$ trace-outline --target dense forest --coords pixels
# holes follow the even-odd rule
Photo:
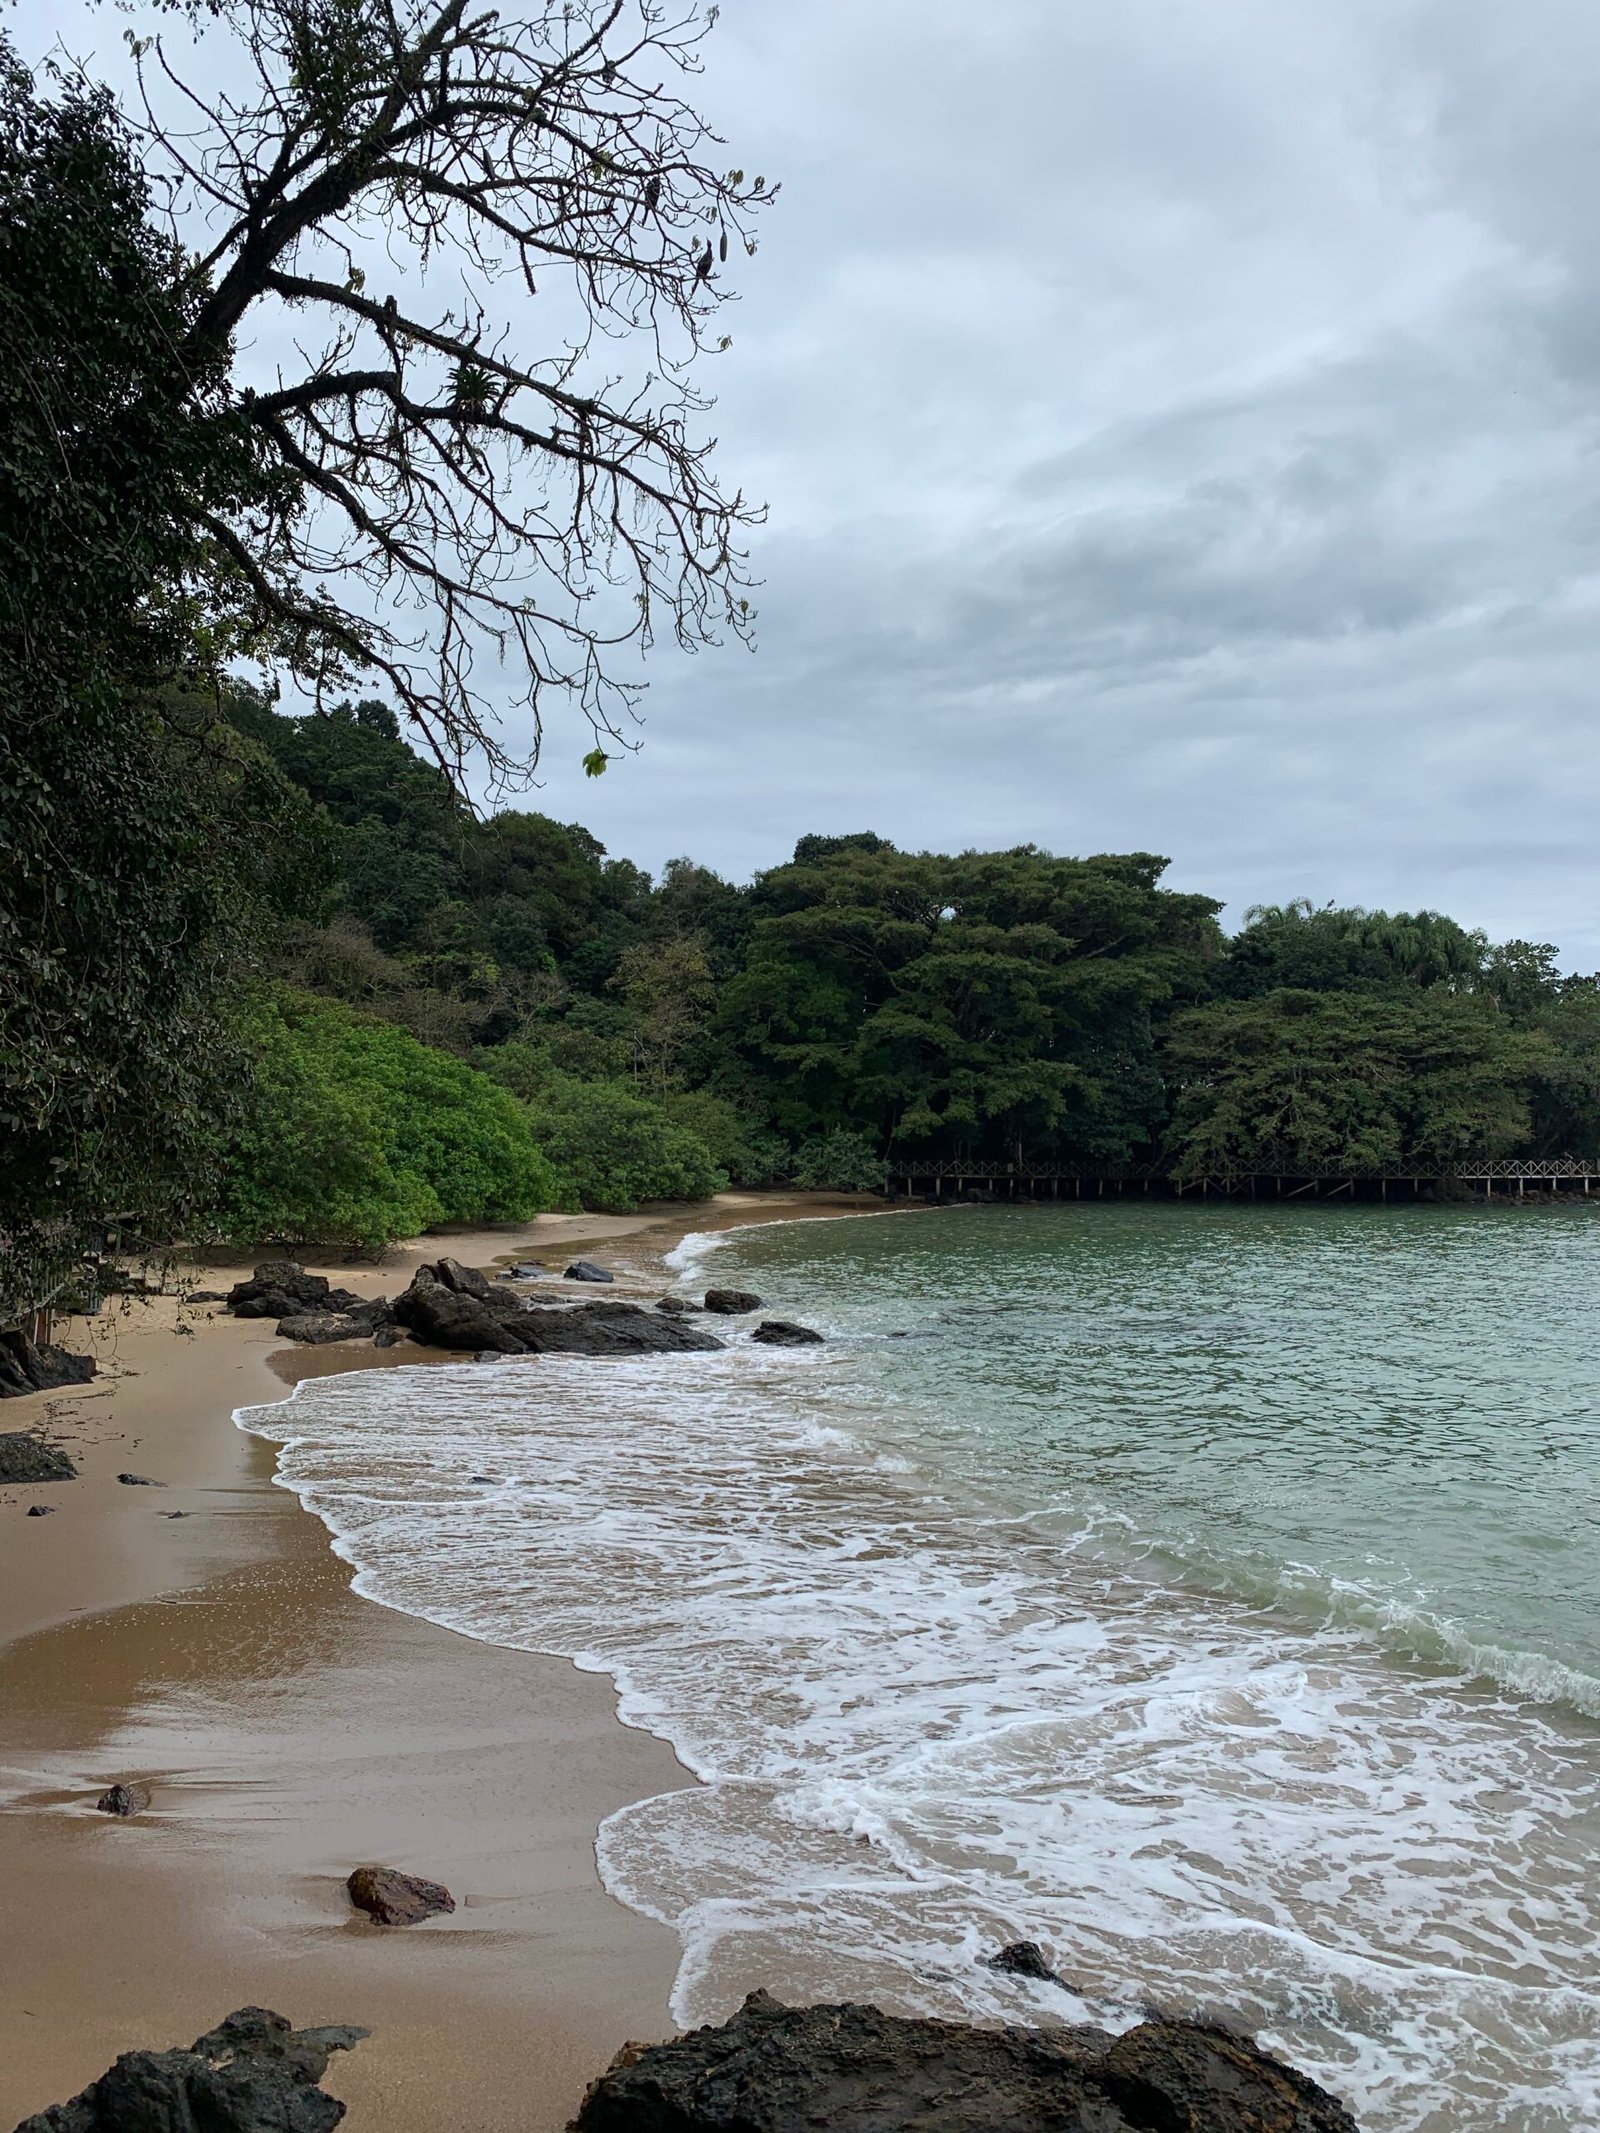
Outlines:
[[[373,1243],[434,1221],[570,1206],[610,1209],[769,1181],[872,1189],[893,1161],[996,1158],[1110,1169],[1156,1161],[1179,1175],[1390,1167],[1436,1173],[1476,1156],[1600,1147],[1600,986],[1557,975],[1549,948],[1490,942],[1442,916],[1284,906],[1254,911],[1230,938],[1211,899],[1164,888],[1165,861],[1142,853],[1061,859],[1031,846],[998,853],[908,854],[874,833],[803,837],[791,858],[738,887],[684,856],[652,878],[581,829],[530,811],[474,816],[445,776],[414,753],[381,701],[291,718],[237,688],[225,700],[228,725],[299,808],[298,843],[319,881],[317,908],[279,916],[267,933],[244,1024],[255,1063],[236,1136],[218,1151],[218,1223],[240,1238],[342,1236]]]

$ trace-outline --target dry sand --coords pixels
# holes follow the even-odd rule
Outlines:
[[[69,1327],[66,1345],[97,1349],[105,1375],[82,1391],[0,1403],[0,1430],[47,1424],[81,1468],[76,1482],[0,1490],[0,2128],[77,2091],[129,2046],[187,2043],[235,2006],[255,2002],[305,2022],[362,2022],[374,2035],[329,2072],[355,2133],[538,2133],[565,2125],[586,2084],[627,2037],[667,2034],[676,1936],[617,1905],[599,1886],[592,1851],[597,1822],[618,1805],[690,1781],[665,1744],[618,1724],[610,1684],[552,1659],[494,1649],[355,1597],[321,1525],[272,1483],[273,1449],[231,1425],[232,1409],[281,1396],[285,1382],[317,1370],[384,1365],[372,1348],[292,1349],[265,1323],[157,1300]],[[532,1224],[420,1240],[378,1267],[322,1266],[362,1294],[395,1293],[418,1262],[447,1250],[471,1263],[568,1253],[579,1243],[644,1279],[686,1230],[863,1209],[843,1196],[726,1194],[715,1205],[625,1217],[543,1217]],[[352,1913],[342,1881],[362,1861],[389,1863],[445,1881],[459,1899],[455,1916],[388,1932]],[[100,1790],[125,1777],[152,1785],[152,1808],[124,1823],[93,1810]],[[226,1287],[237,1268],[200,1269],[201,1287]],[[119,1484],[124,1470],[155,1478],[161,1489]]]

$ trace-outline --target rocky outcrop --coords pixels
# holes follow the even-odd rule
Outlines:
[[[729,2022],[644,2049],[630,2045],[588,2091],[570,2133],[816,2133],[898,2133],[913,2125],[922,2133],[1357,2133],[1355,2122],[1335,2098],[1243,2037],[1199,2022],[1148,2020],[1118,2039],[1094,2028],[980,2029],[956,2022],[904,2020],[860,2004],[787,2008],[765,1993],[755,1993]]]
[[[426,1344],[447,1349],[477,1353],[487,1350],[509,1354],[529,1353],[529,1346],[510,1326],[488,1300],[463,1293],[439,1281],[429,1268],[419,1269],[410,1287],[391,1305],[392,1318]],[[520,1311],[519,1299],[509,1298],[514,1310]]]
[[[35,1344],[25,1333],[15,1331],[0,1335],[0,1399],[91,1381],[96,1374],[97,1365],[92,1357],[76,1355],[54,1346]]]
[[[131,1487],[165,1488],[167,1484],[154,1478],[131,1472],[119,1472],[116,1478],[120,1484]]]
[[[77,1469],[66,1454],[47,1444],[32,1432],[0,1433],[0,1485],[51,1482],[75,1478]]]
[[[278,1322],[276,1329],[279,1335],[297,1342],[317,1345],[370,1337],[375,1329],[370,1320],[343,1313],[315,1313],[285,1317]]]
[[[430,1917],[455,1911],[455,1900],[442,1884],[383,1866],[366,1866],[355,1869],[346,1880],[351,1904],[385,1926],[408,1926]]]
[[[770,1345],[795,1346],[821,1343],[825,1337],[815,1330],[798,1323],[779,1320],[765,1320],[758,1325],[751,1337],[755,1342]]]
[[[282,1318],[300,1312],[322,1311],[329,1308],[330,1284],[325,1277],[308,1273],[297,1262],[264,1262],[256,1267],[249,1278],[234,1285],[225,1298],[228,1307],[236,1316]]]
[[[534,1306],[523,1311],[515,1322],[515,1330],[533,1353],[617,1356],[657,1353],[718,1351],[725,1345],[710,1334],[676,1319],[621,1300],[567,1306]]]
[[[588,1259],[578,1259],[567,1266],[563,1278],[574,1281],[609,1284],[615,1280],[614,1274]]]
[[[458,1293],[482,1299],[487,1298],[491,1292],[491,1283],[482,1271],[468,1267],[458,1260],[446,1257],[433,1264],[429,1271],[440,1284]]]
[[[137,2050],[121,2055],[111,2069],[73,2101],[49,2107],[22,2122],[15,2133],[208,2133],[329,2133],[345,2116],[345,2105],[319,2088],[331,2054],[351,2048],[369,2032],[351,2025],[294,2031],[285,2017],[257,2007],[236,2011],[186,2050]]]
[[[763,1307],[763,1299],[753,1292],[724,1287],[707,1288],[704,1297],[704,1308],[707,1312],[720,1315],[742,1315],[755,1312]]]

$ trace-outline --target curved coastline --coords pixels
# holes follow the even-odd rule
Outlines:
[[[0,2057],[0,2123],[74,2093],[130,2045],[188,2041],[234,2003],[271,2003],[300,2021],[367,2021],[373,2043],[337,2068],[337,2092],[390,2133],[431,2133],[471,2096],[477,2124],[554,2132],[624,2037],[667,2033],[676,1939],[607,1896],[594,1870],[595,1824],[615,1808],[684,1778],[659,1740],[618,1723],[612,1688],[561,1660],[486,1646],[361,1598],[317,1517],[278,1482],[273,1448],[227,1421],[233,1410],[288,1398],[305,1377],[393,1365],[406,1351],[290,1349],[269,1325],[156,1302],[71,1328],[67,1345],[97,1351],[101,1379],[15,1416],[12,1427],[43,1418],[75,1455],[82,1478],[57,1490],[0,1491],[9,1544],[0,1553],[0,1875],[37,1926],[7,1962],[14,2031]],[[650,1257],[708,1219],[704,1204],[616,1219],[575,1217],[416,1243],[382,1266],[324,1268],[375,1295],[444,1247],[482,1261],[580,1245]],[[443,1871],[465,1900],[456,1917],[399,1937],[351,1923],[342,1874],[370,1852]],[[149,1776],[156,1798],[150,1814],[115,1826],[86,1805],[112,1777]],[[727,1195],[712,1220],[787,1219],[796,1196]],[[133,1465],[165,1483],[163,1493],[118,1486],[115,1470]],[[199,1272],[206,1287],[237,1278],[230,1268]],[[26,1518],[37,1498],[58,1515]]]

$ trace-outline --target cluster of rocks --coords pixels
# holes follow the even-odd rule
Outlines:
[[[626,2044],[586,2095],[568,2133],[901,2133],[914,2125],[922,2133],[1360,2133],[1354,2119],[1334,2096],[1239,2033],[1210,2022],[1151,2016],[1119,2037],[1090,2026],[977,2028],[960,2022],[899,2018],[859,2002],[791,2008],[758,1991],[730,2021],[654,2045]],[[369,2032],[346,2026],[295,2031],[285,2018],[256,2007],[239,2010],[185,2051],[131,2051],[77,2098],[28,2117],[15,2133],[331,2133],[346,2108],[319,2087],[332,2052],[351,2048]]]
[[[532,1298],[515,1284],[541,1270],[521,1267],[495,1279],[448,1256],[418,1268],[408,1288],[397,1297],[364,1300],[290,1261],[265,1262],[220,1299],[236,1316],[274,1319],[279,1333],[295,1341],[318,1344],[366,1339],[385,1347],[408,1338],[424,1346],[485,1356],[555,1354],[610,1356],[718,1350],[726,1343],[688,1321],[693,1315],[744,1316],[762,1309],[762,1299],[747,1291],[708,1289],[703,1307],[679,1297],[664,1297],[654,1311],[621,1298],[559,1303]],[[789,1321],[770,1319],[758,1324],[750,1337],[764,1345],[803,1345],[822,1341],[820,1333]],[[566,1278],[579,1283],[609,1284],[614,1276],[592,1262],[577,1260],[566,1270]]]
[[[1358,2133],[1355,2121],[1334,2097],[1242,2036],[1209,2023],[1152,2017],[1119,2037],[1093,2027],[979,2029],[957,2022],[896,2018],[862,2003],[791,2008],[758,1991],[730,2021],[649,2047],[628,2045],[588,2092],[569,2133],[847,2133],[1057,2133]]]
[[[72,2101],[51,2106],[23,2121],[15,2133],[193,2133],[328,2133],[344,2119],[346,2106],[319,2087],[332,2053],[350,2049],[369,2033],[361,2027],[343,2026],[294,2030],[285,2017],[259,2007],[236,2010],[186,2050],[136,2050],[122,2054],[108,2071]]]

